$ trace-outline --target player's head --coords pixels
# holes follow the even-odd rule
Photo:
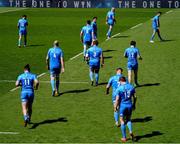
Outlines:
[[[27,64],[24,66],[24,71],[29,71],[30,73],[30,66],[31,65]]]
[[[93,21],[96,22],[97,21],[97,17],[93,17]]]
[[[26,15],[22,15],[22,18],[25,19],[28,17]]]
[[[136,41],[133,41],[133,39],[130,43],[130,45],[135,47],[136,45]]]
[[[93,40],[92,44],[97,46],[98,44],[98,40]]]
[[[111,9],[112,12],[115,12],[115,8],[113,6]]]
[[[59,45],[59,41],[57,40],[55,40],[53,44],[55,46],[53,47],[58,47]]]
[[[116,69],[116,73],[119,74],[121,74],[123,71],[123,69],[119,67],[119,68]]]
[[[157,12],[158,17],[159,16],[163,13],[159,11],[160,12]]]
[[[86,23],[88,24],[86,25],[88,25],[92,24],[91,23],[90,19],[89,21],[88,19]]]
[[[119,80],[121,84],[126,84],[126,78],[124,76],[119,79]]]

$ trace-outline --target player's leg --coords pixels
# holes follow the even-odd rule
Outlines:
[[[28,109],[28,102],[26,101],[22,101],[22,110],[24,118],[24,127],[26,127],[29,120]]]
[[[28,111],[29,119],[28,123],[30,123],[32,114],[32,106],[34,98],[34,93],[33,92],[29,94],[28,108]]]
[[[113,27],[113,25],[109,25],[109,28],[107,34],[107,35],[108,40],[111,36],[112,31]]]
[[[151,43],[154,43],[153,39],[154,39],[156,33],[156,29],[153,29],[153,33],[150,40]]]
[[[118,110],[115,111],[114,109],[114,114],[115,125],[118,127],[120,126],[119,123],[119,107]],[[114,108],[115,102],[115,100],[113,100],[113,108]]]
[[[136,86],[139,86],[138,81],[138,63],[134,68],[134,81]]]
[[[59,78],[60,80],[59,74],[56,74],[56,87],[55,92],[56,90],[55,95],[57,95],[58,97],[59,93],[59,86],[60,82]]]
[[[85,61],[86,52],[87,48],[87,44],[84,44],[83,46],[84,50],[83,48],[83,53],[84,59],[83,60]]]
[[[126,107],[125,106],[121,104],[120,109],[120,118],[121,128],[122,136],[121,140],[122,142],[126,142],[127,141],[126,136],[126,126],[124,118],[125,110],[126,112]]]
[[[20,30],[19,33],[18,46],[20,49],[21,45],[22,33]]]
[[[96,86],[98,86],[99,76],[99,67],[96,67],[95,70],[95,80]]]
[[[133,133],[132,126],[131,118],[132,112],[132,106],[129,106],[127,110],[126,120],[127,122],[127,126],[129,130],[130,138],[131,136],[132,141],[135,141],[135,137]]]
[[[163,40],[160,34],[160,30],[158,28],[157,31],[156,31],[160,40],[163,41]]]
[[[52,70],[50,70],[50,77],[51,81],[49,82],[51,82],[52,92],[52,96],[55,96],[55,73],[54,69]]]
[[[90,66],[89,71],[89,75],[91,82],[91,86],[93,86],[94,82],[94,78],[93,77],[94,73],[94,69],[93,66]]]
[[[132,70],[128,70],[128,82],[131,83],[132,83]]]
[[[27,32],[25,30],[24,35],[24,47],[26,47],[27,43]]]

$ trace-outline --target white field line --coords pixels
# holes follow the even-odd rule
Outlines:
[[[72,60],[83,54],[83,52],[80,53],[69,59]]]
[[[169,10],[171,11],[167,11],[166,14],[173,12],[173,10]]]
[[[4,13],[11,12],[18,11],[26,9],[29,9],[27,8],[18,8],[20,9],[16,9],[8,10],[0,12],[0,13]]]
[[[130,28],[131,30],[136,28],[142,25],[144,23],[140,23]]]
[[[12,92],[18,89],[19,88],[21,87],[16,87],[10,90],[10,92]],[[38,78],[46,74],[47,73],[43,73],[37,76]],[[7,80],[3,80],[7,82],[8,80]],[[13,81],[11,80],[9,80],[9,81]]]
[[[0,136],[1,134],[6,135],[16,135],[20,133],[18,132],[0,132]]]
[[[115,37],[121,33],[118,33],[114,35],[113,34],[112,38]]]

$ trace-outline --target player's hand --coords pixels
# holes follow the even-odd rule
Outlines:
[[[102,69],[104,66],[104,64],[101,64]]]
[[[142,57],[139,57],[139,60],[142,60]]]
[[[107,24],[108,24],[107,20],[106,23]]]
[[[61,73],[64,73],[65,71],[65,69],[63,67],[61,70]]]

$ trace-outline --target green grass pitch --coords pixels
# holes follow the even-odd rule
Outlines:
[[[110,76],[114,75],[114,69],[119,66],[124,68],[124,75],[127,75],[126,64],[126,60],[123,56],[123,52],[129,45],[129,40],[136,40],[142,56],[144,60],[139,62],[139,82],[142,86],[136,89],[138,98],[137,104],[137,108],[132,114],[134,132],[138,139],[138,142],[145,143],[147,142],[152,143],[156,142],[161,143],[165,143],[180,142],[180,136],[179,132],[180,124],[180,118],[179,114],[180,106],[180,52],[179,48],[180,42],[180,31],[179,27],[180,23],[180,9],[174,10],[170,13],[165,13],[170,9],[117,9],[116,13],[117,23],[114,28],[113,34],[121,33],[109,41],[105,41],[107,29],[105,22],[105,17],[108,9],[27,9],[9,12],[4,11],[16,9],[0,8],[0,143],[7,143],[26,142],[31,143],[46,142],[50,143],[55,142],[66,142],[70,143],[74,142],[78,143],[83,142],[120,143],[121,133],[119,128],[114,127],[113,110],[111,100],[111,95],[105,96],[105,86]],[[82,46],[79,39],[79,33],[81,28],[85,23],[87,19],[91,19],[94,15],[98,17],[98,33],[100,44],[104,51],[105,59],[105,67],[100,70],[100,86],[91,88],[88,75],[88,66],[83,62],[82,55],[72,60],[68,60],[82,51]],[[22,68],[28,62],[32,67],[32,72],[39,74],[46,72],[46,74],[40,78],[40,88],[35,94],[35,99],[33,107],[32,124],[25,128],[22,125],[22,115],[19,94],[21,89],[11,92],[9,91],[14,88],[14,83],[5,82],[1,80],[16,80],[17,75],[22,74]],[[49,81],[49,74],[46,69],[45,60],[47,50],[52,46],[52,42],[56,39],[60,40],[62,49],[64,50],[66,63],[65,73],[61,77],[61,91],[63,95],[56,97],[51,97],[51,85],[42,81]],[[28,35],[28,47],[19,49],[17,46],[17,41],[18,35],[16,25],[19,18],[22,14],[26,14],[29,20]],[[161,24],[161,31],[162,35],[167,41],[160,43],[156,37],[154,44],[148,43],[152,32],[150,19],[154,16],[157,11],[162,11]],[[5,134],[1,132],[18,132],[13,135]],[[144,23],[135,29],[129,29],[140,23]],[[81,83],[72,83],[74,82],[83,82]]]

